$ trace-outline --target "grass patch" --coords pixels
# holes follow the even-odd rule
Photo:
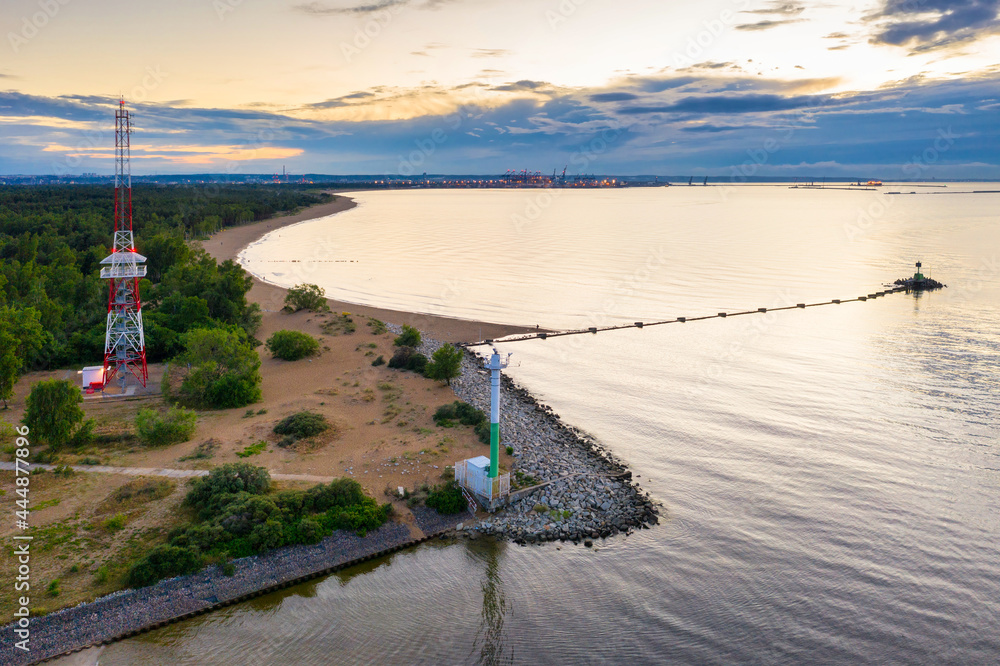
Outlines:
[[[266,449],[267,445],[266,441],[262,440],[254,444],[248,445],[241,451],[236,452],[236,455],[241,458],[245,458],[263,453]]]
[[[213,457],[215,452],[219,446],[219,441],[213,438],[211,438],[198,445],[192,453],[178,459],[179,462],[191,460],[196,460],[209,459]]]
[[[129,511],[149,502],[162,499],[171,494],[175,487],[175,482],[167,479],[135,479],[116,489],[98,506],[95,513],[99,515]]]
[[[335,316],[330,320],[322,324],[320,328],[323,333],[330,335],[336,335],[340,334],[345,335],[353,334],[357,330],[357,326],[353,319],[349,313],[343,313]]]
[[[127,520],[125,513],[117,513],[112,517],[104,521],[102,525],[105,531],[113,534],[119,531],[125,527]]]

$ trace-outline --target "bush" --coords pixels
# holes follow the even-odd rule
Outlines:
[[[143,443],[150,446],[163,446],[188,441],[196,428],[197,415],[193,411],[181,408],[171,408],[165,416],[150,408],[139,409],[136,419],[136,428],[138,436]]]
[[[270,487],[270,477],[267,470],[245,463],[228,463],[212,469],[208,476],[197,478],[192,482],[191,487],[185,499],[185,504],[198,507],[204,507],[212,501],[222,495],[244,492],[256,495],[266,494]]]
[[[124,513],[117,513],[111,518],[104,521],[103,526],[107,532],[114,533],[123,529],[126,523],[126,517]]]
[[[376,367],[378,366],[385,365],[385,361],[384,356],[380,355],[373,361],[372,361],[371,365]]]
[[[144,557],[131,567],[127,577],[127,584],[132,587],[145,587],[163,579],[185,574],[198,570],[203,565],[202,556],[190,549],[169,545],[159,545],[154,548]]]
[[[271,353],[273,357],[289,361],[293,361],[317,354],[319,350],[319,342],[311,336],[303,332],[291,330],[281,330],[273,334],[266,342],[266,347]]]
[[[328,526],[333,529],[341,529],[354,531],[363,537],[370,530],[376,529],[384,523],[387,518],[391,505],[378,505],[374,499],[366,497],[360,503],[344,508],[333,508],[323,517]]]
[[[384,322],[377,319],[372,318],[368,320],[368,325],[372,330],[373,335],[381,335],[387,332],[387,328]]]
[[[489,421],[484,421],[476,425],[474,431],[481,443],[486,444],[490,444],[491,436],[491,429]]]
[[[427,364],[427,357],[418,352],[412,347],[406,347],[398,348],[388,363],[388,367],[408,370],[422,374]]]
[[[242,376],[235,373],[227,373],[212,383],[205,392],[205,401],[208,406],[222,409],[242,407],[260,400],[262,393],[259,385],[260,379],[259,374],[255,377]]]
[[[274,433],[287,436],[294,441],[315,436],[325,431],[330,427],[325,417],[313,412],[303,411],[288,416],[276,424],[273,429]]]
[[[324,536],[324,530],[318,521],[312,518],[303,518],[297,525],[298,542],[305,544],[314,544],[319,542]]]
[[[467,509],[468,505],[460,489],[456,483],[451,483],[438,486],[431,490],[425,503],[427,506],[435,509],[440,513],[445,515],[458,513]]]
[[[284,310],[288,312],[296,312],[303,309],[322,312],[323,311],[329,311],[329,307],[325,299],[325,291],[317,285],[304,283],[296,286],[289,289],[286,295]]]
[[[185,524],[170,533],[167,545],[158,547],[133,567],[129,574],[130,585],[147,585],[159,579],[199,569],[206,560],[227,562],[232,557],[244,557],[286,545],[316,543],[336,529],[350,530],[363,534],[382,525],[391,511],[391,504],[379,506],[375,500],[366,496],[357,480],[345,478],[304,490],[288,490],[268,494],[269,478],[265,469],[239,463],[223,465],[192,484],[184,503],[199,507],[198,521]],[[167,566],[168,555],[179,560],[176,567]]]
[[[402,330],[402,334],[394,339],[394,345],[398,347],[418,347],[421,343],[421,335],[418,330],[408,325],[403,325]]]
[[[452,403],[443,405],[436,410],[432,418],[438,426],[450,427],[453,421],[457,421],[464,425],[476,426],[487,421],[486,415],[483,411],[478,409],[467,403],[460,401],[456,401]]]

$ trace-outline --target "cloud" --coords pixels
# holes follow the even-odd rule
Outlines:
[[[360,15],[369,14],[391,9],[396,7],[411,6],[415,8],[432,10],[459,0],[424,0],[420,3],[413,0],[378,0],[367,4],[358,4],[345,6],[316,1],[292,5],[295,11],[315,16]]]
[[[913,52],[926,51],[976,40],[984,36],[1000,32],[1000,0],[884,0],[881,10],[865,18],[875,25],[877,30],[871,40],[875,43],[909,48]]]
[[[325,3],[319,2],[311,2],[294,5],[294,9],[302,13],[317,16],[325,16],[349,14],[366,14],[384,10],[394,7],[409,4],[411,0],[382,0],[374,3],[341,7],[343,6],[331,6]]]
[[[767,7],[751,10],[745,10],[741,13],[768,15],[797,16],[805,10],[804,6],[796,3],[779,0],[772,0]]]
[[[735,30],[746,31],[761,31],[771,29],[785,25],[804,22],[806,19],[784,19],[780,20],[764,20],[754,23],[736,25]]]
[[[810,94],[828,84],[828,80],[762,80],[755,77],[685,77],[685,85],[677,85],[677,77],[625,77],[606,87],[569,89],[535,81],[513,83],[510,92],[474,87],[488,102],[457,107],[435,101],[455,94],[455,90],[382,88],[355,92],[311,105],[346,104],[343,116],[318,118],[305,107],[290,110],[193,108],[150,103],[133,105],[142,129],[133,139],[136,173],[191,173],[193,165],[206,165],[218,172],[272,173],[286,163],[294,172],[402,174],[401,160],[420,160],[418,173],[501,173],[515,163],[541,171],[570,164],[570,170],[620,174],[685,172],[697,166],[724,176],[747,160],[748,152],[769,141],[778,147],[755,173],[907,177],[903,169],[945,132],[956,140],[922,176],[1000,178],[1000,130],[996,118],[1000,72],[985,72],[959,80],[907,79],[880,89],[850,94]],[[0,92],[0,125],[9,140],[0,145],[0,162],[5,172],[54,173],[72,163],[74,172],[111,173],[115,98],[89,96],[42,97]],[[360,111],[375,103],[397,105],[431,95],[424,113],[407,117],[368,119]],[[596,140],[608,146],[588,162],[573,158],[591,149]]]
[[[609,93],[599,93],[590,95],[589,100],[596,102],[617,102],[634,100],[640,98],[636,94],[624,92],[613,92]]]
[[[544,88],[549,87],[550,83],[528,80],[521,80],[516,82],[506,84],[501,86],[497,86],[490,89],[494,91],[505,92],[534,91]]]
[[[831,102],[834,98],[819,96],[808,96],[786,97],[774,94],[759,94],[729,95],[717,94],[702,96],[689,96],[668,105],[632,106],[623,108],[618,112],[629,115],[665,113],[733,114],[780,111],[819,106]]]
[[[502,57],[510,54],[510,51],[506,49],[491,49],[479,48],[473,50],[472,57],[477,58],[489,58]]]

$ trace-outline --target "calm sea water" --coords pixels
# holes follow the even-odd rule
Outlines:
[[[588,431],[630,464],[644,488],[665,505],[660,526],[588,548],[552,544],[529,548],[485,542],[427,546],[106,648],[101,664],[564,663],[998,663],[1000,650],[1000,232],[999,194],[929,193],[994,188],[951,184],[946,190],[901,186],[917,195],[756,187],[563,192],[509,191],[360,193],[358,209],[276,232],[243,255],[248,269],[279,284],[320,283],[330,295],[350,301],[470,318],[559,328],[704,314],[859,296],[910,272],[917,258],[950,288],[920,296],[897,294],[876,301],[508,345],[516,363],[510,372],[574,425]]]

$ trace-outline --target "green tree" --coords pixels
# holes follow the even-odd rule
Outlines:
[[[431,362],[426,367],[425,373],[429,378],[437,380],[445,380],[450,387],[450,379],[458,377],[461,373],[462,352],[450,344],[445,344],[433,353]]]
[[[411,347],[415,348],[420,346],[421,342],[421,336],[418,330],[408,325],[403,325],[402,330],[402,334],[394,339],[394,345],[400,347]]]
[[[248,340],[245,332],[241,328],[233,327],[229,329],[197,329],[185,334],[185,351],[179,359],[190,367],[180,389],[180,399],[190,405],[223,408],[239,407],[260,400],[260,358]]]
[[[82,397],[80,389],[67,380],[48,380],[35,383],[27,399],[27,408],[23,421],[30,429],[31,434],[35,440],[47,444],[54,449],[68,443],[72,438],[77,425],[83,421],[84,413],[81,407]]]
[[[14,387],[27,362],[32,361],[45,343],[51,336],[42,328],[38,312],[32,308],[21,309],[2,306],[0,310],[0,396],[6,409],[8,400],[13,397]]]
[[[311,336],[303,332],[291,330],[281,330],[274,333],[266,342],[266,347],[275,358],[291,361],[298,360],[307,356],[315,355],[319,350],[319,342]]]
[[[286,295],[284,309],[289,312],[296,312],[303,309],[315,311],[328,311],[329,307],[325,299],[325,290],[317,285],[304,283],[289,289]]]

